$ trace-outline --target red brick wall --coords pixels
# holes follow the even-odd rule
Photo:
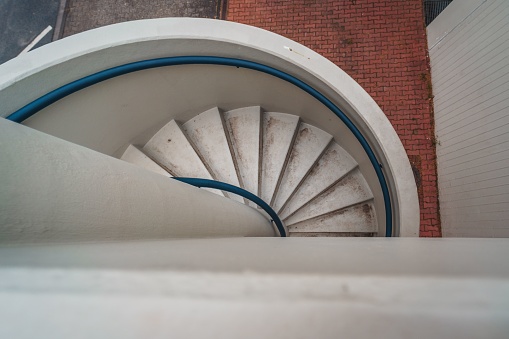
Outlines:
[[[435,144],[429,64],[427,58],[427,45],[423,14],[423,0],[417,0],[260,0],[228,0],[227,19],[259,27],[279,34],[305,45],[329,59],[355,79],[375,100],[390,120],[401,139],[409,157],[418,183],[421,212],[421,222],[420,235],[428,237],[441,236],[439,213],[435,154]]]

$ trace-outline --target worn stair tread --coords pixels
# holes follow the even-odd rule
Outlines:
[[[222,117],[217,107],[208,110],[194,117],[182,125],[182,130],[187,136],[201,157],[206,166],[212,174],[215,179],[236,186],[240,186],[226,134]],[[228,197],[239,202],[244,202],[243,198],[237,195],[227,193]]]
[[[139,166],[145,169],[168,177],[172,177],[173,176],[169,173],[150,158],[135,146],[130,144],[120,159],[125,161]]]
[[[289,232],[289,236],[292,237],[372,237],[376,236],[376,232],[293,232]]]
[[[364,202],[373,198],[371,191],[359,169],[357,168],[346,176],[330,188],[313,199],[289,217],[284,219],[285,224],[288,226],[310,219],[336,211],[341,210],[347,207]]]
[[[224,113],[224,119],[229,135],[229,139],[232,147],[239,176],[239,180],[241,187],[254,194],[259,196],[259,174],[260,158],[261,136],[261,109],[258,105],[254,107],[248,107],[232,110]]]
[[[284,206],[279,215],[283,219],[287,218],[308,202],[318,195],[323,192],[336,183],[357,166],[356,161],[340,146],[335,142],[331,142],[327,149],[298,188]]]
[[[340,210],[310,219],[291,225],[287,226],[291,236],[295,233],[316,233],[325,232],[329,233],[344,232],[369,233],[371,234],[377,232],[375,211],[372,201],[362,203]]]
[[[284,113],[270,112],[266,112],[263,117],[263,139],[261,175],[260,196],[262,200],[269,203],[272,199],[275,192],[278,180],[280,177],[290,154],[291,149],[298,126],[300,118],[297,116]]]
[[[278,212],[283,206],[320,157],[332,139],[332,136],[320,129],[305,123],[300,123],[298,131],[283,175],[277,187],[277,191],[270,205]]]
[[[173,175],[181,177],[188,177],[210,179],[214,179],[211,175],[195,150],[175,120],[172,120],[159,130],[146,144],[142,149],[146,154],[170,171]],[[221,191],[206,189],[219,195],[225,196]]]

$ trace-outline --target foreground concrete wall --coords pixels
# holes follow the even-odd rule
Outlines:
[[[330,238],[232,238],[228,239],[177,239],[162,241],[138,241],[118,243],[97,243],[44,246],[0,246],[0,338],[144,338],[380,338],[506,338],[509,331],[509,266],[506,259],[509,255],[508,240],[504,239]]]
[[[435,108],[438,169],[443,236],[486,237],[509,237],[509,39],[509,2],[505,0],[455,0],[428,27],[428,32]]]
[[[159,239],[174,237],[255,236],[275,236],[274,229],[266,218],[254,209],[234,201],[145,170],[127,163],[0,118],[0,243],[31,242],[104,241],[114,240]]]

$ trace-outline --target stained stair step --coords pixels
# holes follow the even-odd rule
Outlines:
[[[232,110],[224,113],[224,118],[234,155],[237,168],[239,175],[239,180],[241,187],[254,194],[259,196],[260,151],[261,147],[261,109],[258,105],[254,107],[248,107]]]
[[[240,186],[224,126],[223,118],[217,107],[199,114],[182,125],[182,130],[186,135],[198,152],[206,166],[213,175],[215,179],[236,186]],[[227,194],[229,197],[240,202],[244,202],[243,198],[234,194]]]
[[[150,158],[135,146],[130,144],[120,159],[133,164],[134,164],[153,172],[169,177],[173,176],[169,173]]]
[[[363,233],[367,236],[372,236],[377,232],[376,217],[373,202],[369,201],[340,210],[335,211],[325,215],[302,221],[298,223],[288,226],[290,236],[302,236],[306,233],[310,236],[327,233],[331,236],[341,236],[341,232],[345,236],[359,236]]]
[[[285,169],[282,177],[278,184],[277,191],[270,205],[278,212],[283,206],[320,157],[332,139],[332,136],[320,129],[305,123],[300,123],[298,132]]]
[[[357,168],[330,188],[313,199],[289,217],[285,218],[284,222],[288,226],[299,223],[303,221],[311,219],[337,211],[341,210],[347,207],[371,200],[373,196],[360,170]]]
[[[351,171],[356,168],[357,164],[355,160],[340,146],[335,142],[331,142],[324,154],[314,166],[311,171],[306,177],[303,182],[284,206],[279,215],[283,219],[288,217],[302,207],[308,202],[321,193],[325,191],[340,180]]]
[[[191,177],[209,179],[214,179],[185,135],[175,120],[172,120],[159,130],[146,144],[142,150],[150,157],[169,170],[173,175],[183,177]],[[215,190],[209,190],[215,193],[224,196],[222,192]]]
[[[294,232],[289,232],[289,236],[294,237],[373,237],[377,235],[376,231],[372,232]]]
[[[268,203],[271,202],[277,186],[278,181],[284,169],[286,163],[289,158],[291,149],[294,141],[299,123],[299,117],[294,115],[272,112],[265,112],[263,118],[263,139],[261,175],[261,188],[260,195],[261,199]]]

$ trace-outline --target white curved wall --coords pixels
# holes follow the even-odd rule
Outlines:
[[[509,4],[508,0],[465,0],[452,2],[427,28],[432,77],[437,145],[437,168],[442,232],[444,237],[509,237],[509,126]]]
[[[131,62],[161,57],[185,55],[208,55],[239,58],[259,62],[286,72],[304,81],[327,96],[350,117],[368,140],[382,165],[391,190],[395,225],[402,225],[394,233],[403,236],[417,236],[419,229],[419,210],[416,187],[406,154],[398,137],[380,108],[355,81],[329,61],[312,51],[292,41],[272,33],[251,27],[228,22],[199,19],[157,19],[115,25],[79,34],[34,51],[22,58],[16,59],[0,67],[0,100],[3,104],[1,115],[6,116],[49,91],[67,83],[98,71]],[[158,69],[139,72],[112,79],[82,91],[49,107],[27,121],[28,125],[111,154],[117,152],[137,135],[146,135],[173,117],[184,119],[216,105],[223,108],[233,108],[250,104],[260,105],[267,109],[302,115],[304,120],[334,135],[356,159],[374,192],[379,192],[379,185],[368,159],[359,149],[357,142],[337,117],[308,95],[270,76],[246,70],[233,69],[217,72],[217,66],[179,66],[166,70]],[[108,102],[118,105],[117,95],[129,99],[124,106],[108,106]],[[383,211],[383,201],[379,193],[375,198],[378,211]],[[112,128],[126,130],[126,134],[118,135],[111,133]],[[97,116],[101,123],[89,124]],[[182,91],[187,85],[194,91]],[[99,102],[105,104],[99,108],[93,105]],[[378,212],[381,221],[385,217]]]
[[[109,241],[193,237],[213,237],[274,236],[275,232],[269,220],[255,209],[234,201],[157,174],[148,172],[138,167],[0,118],[0,158],[2,162],[0,180],[0,243],[63,242]]]

